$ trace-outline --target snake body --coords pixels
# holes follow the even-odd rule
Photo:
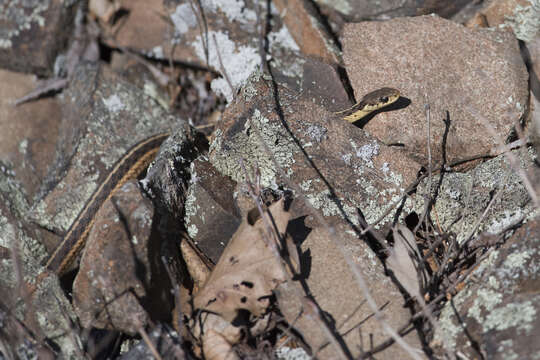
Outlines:
[[[128,150],[115,165],[87,202],[68,230],[60,244],[50,257],[46,265],[49,270],[59,275],[65,273],[78,256],[85,244],[89,232],[94,222],[96,214],[106,200],[110,198],[118,188],[122,186],[128,179],[135,177],[148,166],[154,157],[163,141],[168,137],[168,133],[154,135],[141,141]],[[393,103],[399,98],[400,94],[398,90],[390,88],[382,88],[365,95],[361,101],[350,108],[336,113],[342,115],[343,119],[352,123],[366,116],[374,111]]]

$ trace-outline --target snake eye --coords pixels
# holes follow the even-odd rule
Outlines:
[[[389,98],[385,96],[386,97],[382,97],[381,96],[380,101],[384,103],[388,102]]]

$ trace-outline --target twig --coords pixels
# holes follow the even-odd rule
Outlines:
[[[143,327],[139,327],[138,331],[141,336],[148,347],[150,351],[155,358],[157,360],[162,360],[162,359],[150,338],[146,332]]]

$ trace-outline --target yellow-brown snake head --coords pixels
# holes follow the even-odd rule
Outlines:
[[[385,87],[369,93],[362,98],[363,99],[350,108],[336,113],[342,115],[344,120],[353,123],[365,117],[374,111],[390,105],[399,99],[400,95],[399,90],[392,88],[387,88]]]

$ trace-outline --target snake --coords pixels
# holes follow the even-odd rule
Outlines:
[[[383,108],[397,101],[400,96],[399,90],[387,87],[384,87],[367,94],[358,102],[350,108],[334,113],[337,115],[341,115],[343,119],[351,123],[353,123],[365,117],[375,111]]]
[[[149,137],[139,142],[125,152],[112,168],[87,201],[63,237],[59,245],[49,257],[46,266],[48,270],[60,276],[66,273],[77,258],[86,244],[86,240],[99,210],[106,201],[112,197],[117,190],[129,180],[136,178],[144,171],[153,160],[161,145],[171,133],[163,132]],[[394,103],[400,96],[399,90],[391,88],[382,88],[367,94],[357,103],[350,108],[337,112],[345,120],[352,123],[361,119],[375,111]]]

